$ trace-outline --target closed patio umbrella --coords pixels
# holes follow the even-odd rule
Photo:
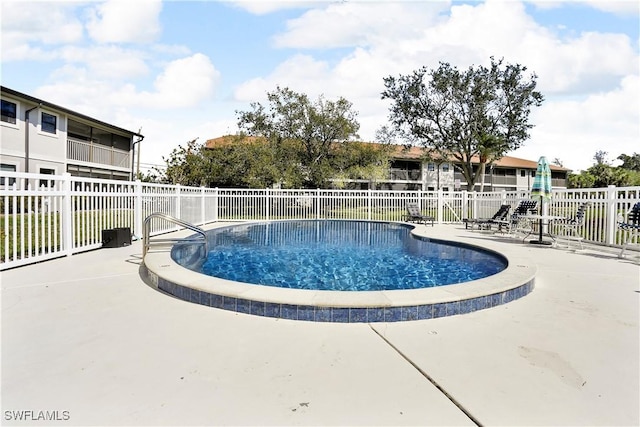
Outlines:
[[[545,200],[550,200],[552,195],[551,172],[549,164],[545,156],[540,156],[538,163],[536,173],[531,191],[531,197],[540,196],[540,215],[543,215],[543,206]],[[539,236],[538,240],[529,241],[530,243],[537,244],[552,244],[549,242],[543,242],[542,235],[543,221],[541,217],[539,224]]]

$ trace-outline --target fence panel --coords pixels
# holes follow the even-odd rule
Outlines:
[[[71,218],[73,231],[72,252],[78,252],[100,247],[102,243],[102,230],[125,227],[134,230],[135,206],[135,183],[120,181],[109,181],[91,178],[70,177],[70,194],[72,211]]]
[[[17,266],[65,255],[65,249],[62,245],[63,234],[61,217],[64,195],[64,180],[59,177],[48,175],[17,173],[6,172],[2,174],[1,183],[2,191],[0,200],[2,215],[1,235],[0,266],[8,265]]]
[[[159,212],[199,225],[219,220],[252,221],[291,219],[331,219],[401,221],[405,218],[407,202],[418,202],[424,215],[434,216],[438,223],[459,223],[465,218],[490,218],[503,203],[516,207],[519,200],[531,197],[528,192],[468,192],[365,190],[249,189],[198,188],[162,184],[118,181],[76,177],[30,174],[2,171],[0,175],[0,270],[100,247],[102,243],[102,230],[129,226],[135,236],[142,236],[142,221],[152,213]],[[625,215],[640,198],[640,187],[554,190],[552,199],[547,203],[549,215],[572,217],[582,202],[589,202],[584,223],[579,232],[586,242],[620,247],[627,240],[629,233],[618,230],[615,223],[620,215]],[[179,229],[171,222],[154,220],[151,225],[151,236]]]

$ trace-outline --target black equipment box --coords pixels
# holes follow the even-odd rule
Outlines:
[[[108,229],[102,230],[102,247],[113,248],[126,246],[131,245],[131,231],[129,227],[121,228]]]

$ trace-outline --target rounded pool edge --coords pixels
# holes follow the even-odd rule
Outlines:
[[[186,301],[235,312],[283,319],[346,323],[363,323],[421,320],[468,313],[501,305],[518,299],[530,293],[534,289],[536,266],[526,259],[508,255],[485,246],[475,245],[456,237],[435,237],[428,235],[429,230],[424,227],[414,227],[412,233],[418,237],[464,245],[499,254],[508,261],[507,268],[500,273],[477,280],[458,284],[410,290],[368,291],[319,291],[281,288],[237,282],[204,275],[181,266],[172,259],[170,251],[148,252],[143,262],[143,273],[153,285],[162,291]]]

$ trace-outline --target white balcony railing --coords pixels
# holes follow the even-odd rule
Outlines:
[[[102,145],[71,139],[67,139],[67,159],[78,161],[125,168],[130,168],[130,152]]]

